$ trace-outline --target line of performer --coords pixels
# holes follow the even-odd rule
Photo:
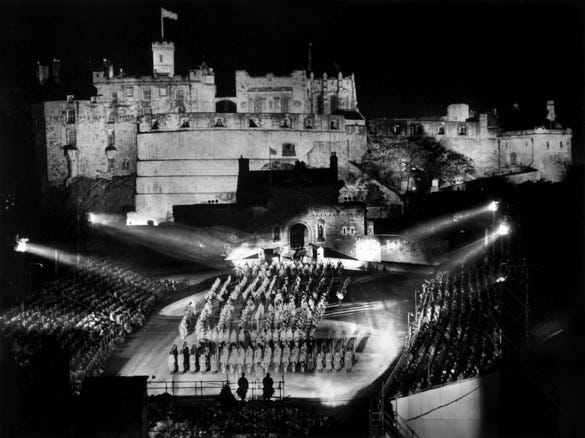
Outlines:
[[[250,343],[217,343],[210,341],[203,342],[197,347],[194,343],[190,348],[185,341],[181,350],[174,344],[168,356],[168,365],[170,373],[208,373],[217,373],[237,375],[244,371],[248,374],[255,372],[257,376],[263,376],[266,372],[283,373],[291,372],[296,373],[332,371],[339,371],[344,370],[350,372],[357,361],[356,350],[356,338],[351,338],[286,341],[265,341],[254,344]]]

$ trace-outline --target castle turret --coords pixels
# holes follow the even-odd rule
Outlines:
[[[153,75],[167,75],[173,78],[174,74],[174,43],[170,42],[161,42],[152,42],[153,66]]]

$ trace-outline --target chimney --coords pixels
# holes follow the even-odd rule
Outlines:
[[[41,65],[39,61],[37,61],[37,81],[39,85],[42,85],[48,80],[49,76],[49,67],[46,65]]]
[[[54,83],[60,83],[61,75],[61,64],[59,59],[53,59],[52,64],[52,76]]]
[[[331,178],[333,181],[337,181],[338,177],[338,159],[336,153],[337,152],[332,152],[330,158],[330,168]]]
[[[248,173],[249,171],[249,159],[247,158],[243,158],[243,156],[240,156],[239,160],[239,174]]]
[[[552,124],[556,121],[555,103],[554,100],[548,100],[547,103],[547,115],[546,120]]]

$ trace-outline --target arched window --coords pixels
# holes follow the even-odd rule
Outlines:
[[[511,152],[510,155],[510,165],[514,166],[517,165],[517,154],[515,152]]]
[[[110,113],[108,116],[107,123],[110,124],[114,124],[116,119],[116,117],[114,113]]]
[[[273,241],[280,241],[280,229],[279,225],[275,225],[273,229]]]

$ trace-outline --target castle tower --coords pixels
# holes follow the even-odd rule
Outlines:
[[[174,74],[174,43],[170,42],[161,42],[152,42],[153,66],[153,75],[167,75],[173,78]]]

